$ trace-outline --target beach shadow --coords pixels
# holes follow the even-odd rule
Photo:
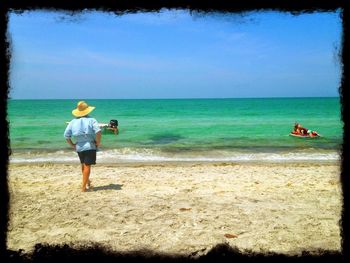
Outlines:
[[[90,190],[94,191],[107,190],[122,190],[122,186],[124,185],[116,184],[108,184],[110,185],[102,186],[96,186],[95,188],[95,186]]]

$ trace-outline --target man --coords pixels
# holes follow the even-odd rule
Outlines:
[[[69,122],[65,130],[64,135],[68,144],[77,152],[81,163],[82,173],[82,187],[81,191],[84,192],[90,188],[90,180],[89,180],[91,169],[91,165],[96,164],[96,151],[100,144],[101,140],[101,130],[96,119],[93,118],[88,115],[90,113],[96,108],[89,105],[84,101],[78,101],[77,108],[72,111],[72,113],[76,118]],[[73,143],[72,137],[75,139],[76,143]]]

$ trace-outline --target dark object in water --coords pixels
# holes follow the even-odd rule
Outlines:
[[[105,131],[111,131],[115,134],[118,135],[119,133],[118,124],[118,120],[110,120],[110,123],[109,121],[107,128],[106,126]]]
[[[109,125],[109,127],[113,128],[118,127],[118,120],[110,120]]]

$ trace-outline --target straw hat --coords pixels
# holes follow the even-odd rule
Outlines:
[[[79,101],[77,105],[77,108],[72,111],[72,114],[76,117],[82,117],[87,115],[95,109],[95,107],[91,106],[90,106],[84,101]]]

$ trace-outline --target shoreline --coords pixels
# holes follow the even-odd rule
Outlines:
[[[131,161],[109,162],[100,162],[97,160],[96,164],[91,166],[94,167],[100,166],[115,167],[131,167],[162,166],[160,167],[169,166],[196,166],[200,165],[217,166],[221,166],[253,165],[262,166],[297,165],[322,165],[329,166],[336,165],[341,166],[342,160],[291,160],[287,161],[283,160],[275,161],[277,160],[263,160],[265,161],[258,160],[236,161]],[[79,159],[71,162],[64,161],[50,162],[46,161],[20,162],[13,162],[9,161],[8,164],[10,166],[48,166],[63,165],[69,166],[80,165]]]
[[[340,165],[336,163],[256,163],[228,163],[206,163],[110,164],[98,164],[92,168],[91,180],[94,187],[87,193],[80,193],[81,173],[79,164],[9,164],[8,177],[10,196],[9,227],[7,245],[9,249],[31,251],[36,243],[81,245],[93,242],[110,247],[116,251],[133,251],[147,248],[156,252],[188,255],[195,252],[204,254],[219,243],[226,243],[242,252],[249,250],[264,253],[273,252],[299,256],[303,250],[316,253],[320,249],[335,251],[341,251],[340,221],[342,205],[342,197],[340,179]],[[235,237],[227,238],[227,234]]]
[[[199,164],[218,164],[222,163],[235,164],[240,164],[249,163],[253,164],[262,163],[266,164],[277,163],[287,163],[291,164],[296,163],[341,163],[341,152],[336,150],[322,150],[310,149],[303,151],[272,152],[238,151],[227,151],[215,150],[208,152],[199,154],[198,152],[176,153],[172,154],[156,150],[136,149],[120,149],[102,150],[97,152],[96,164],[107,165],[132,165],[136,164],[149,165],[165,164],[170,165],[174,164],[178,165]],[[14,151],[9,157],[10,164],[43,164],[47,163],[70,164],[79,164],[76,152],[72,151],[33,152],[29,151],[18,152]]]

